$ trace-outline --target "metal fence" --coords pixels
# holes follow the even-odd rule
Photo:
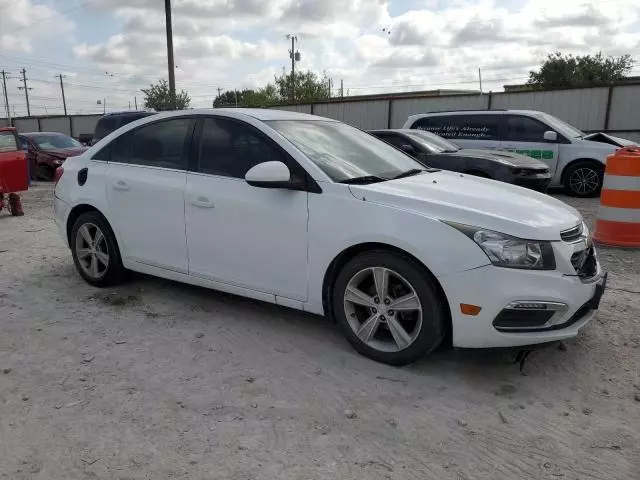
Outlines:
[[[417,96],[411,97],[390,95],[383,98],[339,98],[311,104],[280,106],[274,108],[308,113],[340,120],[363,129],[392,128],[401,128],[409,115],[427,112],[464,109],[520,109],[539,110],[552,114],[577,127],[588,132],[603,131],[635,141],[640,143],[640,84],[546,91],[475,94],[460,94],[433,96]],[[100,115],[74,115],[66,117],[62,116],[24,117],[12,119],[14,124],[20,131],[56,131],[75,136],[92,132]],[[6,119],[0,119],[0,126],[9,124]]]

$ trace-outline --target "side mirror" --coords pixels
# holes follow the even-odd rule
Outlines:
[[[245,181],[251,186],[263,188],[289,188],[291,185],[291,176],[289,168],[283,162],[277,161],[270,161],[256,165],[247,171],[245,175]]]
[[[554,131],[545,131],[543,137],[545,141],[552,142],[556,142],[558,138],[558,136],[556,132]]]

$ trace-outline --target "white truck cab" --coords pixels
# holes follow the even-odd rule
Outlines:
[[[543,161],[548,164],[553,177],[550,186],[563,186],[568,194],[581,197],[596,196],[601,189],[607,157],[620,147],[634,144],[631,141],[601,133],[587,134],[552,115],[543,112],[530,110],[479,110],[477,111],[454,111],[417,114],[410,116],[403,127],[430,131],[445,138],[452,140],[463,148],[481,148],[514,151]]]

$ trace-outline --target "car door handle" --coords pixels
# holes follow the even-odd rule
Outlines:
[[[214,204],[207,198],[203,196],[199,196],[195,198],[193,198],[190,202],[190,204],[196,207],[201,208],[213,208]]]
[[[114,190],[127,191],[131,188],[127,185],[127,183],[121,180],[117,180],[113,185]]]

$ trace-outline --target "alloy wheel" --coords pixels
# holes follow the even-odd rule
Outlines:
[[[365,344],[381,352],[399,352],[410,346],[417,338],[422,328],[423,310],[419,297],[410,282],[391,269],[380,267],[371,267],[359,271],[348,281],[344,294],[344,310],[349,325],[357,337]]]
[[[94,280],[99,280],[105,275],[108,269],[110,257],[106,239],[101,229],[96,225],[92,223],[85,223],[78,229],[75,241],[78,262],[84,273]]]
[[[587,195],[597,191],[600,181],[598,172],[591,168],[584,167],[578,168],[572,172],[569,179],[569,183],[571,190],[580,195]]]

